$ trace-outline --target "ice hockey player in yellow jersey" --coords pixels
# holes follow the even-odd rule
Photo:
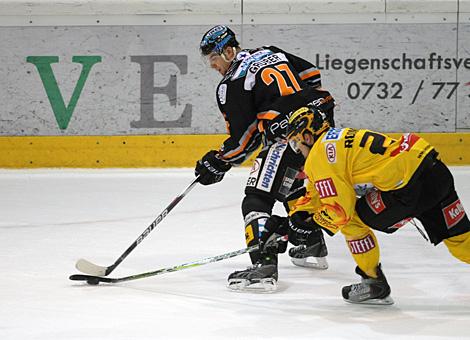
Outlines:
[[[357,265],[356,271],[362,278],[361,282],[343,287],[342,294],[346,302],[368,304],[392,304],[391,291],[381,267],[379,259],[379,245],[372,229],[388,233],[392,233],[414,218],[421,222],[432,243],[436,245],[443,241],[452,255],[464,262],[470,263],[470,223],[455,189],[452,175],[444,163],[439,159],[438,152],[425,140],[414,134],[405,134],[399,139],[393,139],[386,135],[368,130],[347,128],[339,129],[330,127],[322,112],[313,106],[299,108],[290,116],[287,136],[290,146],[306,158],[304,170],[309,180],[306,196],[300,198],[290,216],[275,228],[265,231],[262,236],[262,246],[267,252],[276,249],[271,241],[280,234],[288,234],[290,238],[295,238],[321,228],[331,236],[340,231],[345,237],[350,251]]]

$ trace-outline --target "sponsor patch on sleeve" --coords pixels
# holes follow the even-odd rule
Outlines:
[[[383,201],[380,190],[372,189],[367,192],[366,197],[366,201],[371,210],[376,214],[380,214],[386,207],[386,206]]]
[[[442,209],[442,210],[447,227],[449,229],[451,228],[461,221],[465,215],[466,214],[460,199],[457,199],[457,200]]]
[[[402,136],[400,140],[400,144],[399,147],[391,152],[391,156],[393,157],[403,152],[408,152],[412,147],[420,138],[420,137],[414,134],[408,133]]]

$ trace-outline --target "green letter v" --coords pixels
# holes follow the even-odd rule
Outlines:
[[[26,61],[35,65],[37,68],[51,105],[59,127],[61,130],[65,130],[68,125],[83,88],[86,80],[93,65],[101,61],[101,56],[73,56],[72,61],[83,65],[81,73],[68,105],[66,106],[52,69],[51,64],[59,62],[59,57],[55,56],[28,56]]]

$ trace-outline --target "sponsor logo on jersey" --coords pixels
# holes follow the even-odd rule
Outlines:
[[[294,182],[294,179],[287,176],[284,176],[282,184],[283,189],[284,187],[290,189],[292,186]]]
[[[321,109],[323,109],[320,107],[324,104],[329,102],[333,100],[333,97],[330,95],[328,95],[328,96],[315,99],[309,103],[308,102],[308,106],[312,105]]]
[[[231,78],[233,80],[235,80],[246,76],[248,69],[251,65],[253,63],[260,60],[265,57],[273,54],[273,52],[269,50],[261,50],[251,54],[247,53],[249,52],[243,51],[244,55],[239,54],[243,52],[238,53],[237,58],[237,60],[241,60],[240,63],[235,72]]]
[[[250,175],[257,174],[259,171],[261,165],[262,159],[260,158],[256,158],[254,162],[250,171]]]
[[[344,138],[345,139],[344,143],[344,147],[347,148],[352,148],[355,136],[357,133],[359,131],[351,128],[349,130],[348,128]]]
[[[462,220],[466,214],[460,199],[457,199],[457,200],[442,209],[442,210],[446,224],[448,229],[452,228],[454,226]]]
[[[254,233],[253,228],[251,224],[250,224],[245,227],[245,236],[246,244],[248,244],[252,241],[254,240]]]
[[[329,163],[336,163],[336,147],[334,143],[327,143],[325,147],[327,158]]]
[[[313,216],[314,221],[323,227],[334,233],[336,233],[339,229],[339,227],[348,223],[349,219],[344,209],[338,202],[334,202],[334,204],[322,204],[322,207],[320,211],[315,213]]]
[[[253,187],[255,187],[258,179],[259,173],[259,171],[261,167],[262,160],[261,158],[257,158],[254,162],[250,171],[250,173],[246,186]]]
[[[290,117],[292,116],[294,111],[292,111],[284,117],[279,121],[270,121],[269,128],[269,130],[273,136],[285,138],[286,133]]]
[[[289,167],[287,167],[287,168],[280,187],[278,191],[279,191],[279,193],[285,197],[286,197],[290,194],[293,183],[294,184],[295,180],[297,177],[298,171]]]
[[[407,133],[402,136],[400,140],[400,144],[398,148],[397,148],[391,152],[391,156],[393,157],[399,154],[400,153],[407,151],[408,152],[416,142],[421,138],[414,134]]]
[[[274,143],[270,148],[264,165],[261,174],[261,181],[257,184],[257,188],[266,192],[270,192],[278,169],[282,156],[286,148],[287,144],[285,143]]]
[[[357,240],[348,240],[348,245],[352,254],[363,254],[370,251],[371,250],[376,247],[376,245],[373,238],[369,233],[367,236],[361,239]]]
[[[219,102],[220,102],[223,106],[226,102],[227,84],[221,84],[218,89],[217,93],[218,93]]]
[[[332,219],[325,210],[321,210],[321,212],[319,213],[315,213],[313,216],[313,220],[322,227],[329,230],[334,233],[336,233],[339,229],[339,227],[332,223]]]
[[[330,178],[326,178],[315,182],[314,184],[316,189],[319,194],[320,198],[324,198],[337,196],[337,191],[334,184],[333,180]]]
[[[368,191],[366,195],[366,201],[371,210],[376,214],[380,214],[386,207],[381,196],[381,192],[375,189]]]
[[[339,140],[341,137],[342,133],[344,129],[332,128],[330,128],[323,139],[323,141],[332,141]]]

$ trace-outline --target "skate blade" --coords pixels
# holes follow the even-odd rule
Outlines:
[[[324,270],[328,269],[328,263],[326,259],[326,257],[315,257],[299,258],[295,258],[291,257],[291,262],[295,265],[300,267],[311,268],[311,269]],[[313,260],[314,261],[309,261],[309,259]]]
[[[392,305],[394,304],[394,300],[389,296],[382,299],[374,299],[366,300],[362,302],[345,299],[343,300],[345,301],[352,304],[368,305],[373,306],[379,306]]]
[[[277,281],[272,278],[267,278],[255,281],[251,281],[247,279],[230,279],[228,282],[227,288],[233,291],[243,292],[266,293],[271,293],[277,290]]]

